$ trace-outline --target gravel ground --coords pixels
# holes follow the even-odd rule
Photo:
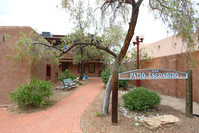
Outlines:
[[[185,117],[184,113],[180,110],[184,108],[185,105],[183,101],[180,101],[183,99],[179,99],[167,96],[162,96],[162,104],[153,109],[146,112],[142,112],[140,113],[132,111],[129,111],[123,107],[123,101],[121,98],[122,94],[120,92],[119,95],[119,111],[120,109],[118,116],[118,125],[112,125],[111,122],[111,114],[110,112],[107,116],[100,116],[100,113],[102,101],[104,93],[103,89],[95,100],[84,112],[81,118],[81,121],[80,126],[83,132],[84,133],[131,133],[138,132],[142,133],[155,132],[160,133],[165,132],[165,133],[169,132],[176,133],[199,133],[198,122],[199,124],[199,118],[197,117],[189,118]],[[145,127],[143,125],[142,121],[146,118],[152,116],[165,115],[171,114],[179,118],[181,122],[179,125],[177,125],[169,127],[162,127],[160,128],[156,131],[151,131]],[[111,113],[111,104],[111,102],[109,109]],[[166,105],[170,105],[171,106],[166,106]],[[169,107],[172,106],[174,107]]]
[[[185,99],[176,98],[171,96],[169,96],[161,95],[162,98],[161,105],[171,106],[171,107],[184,113],[185,113],[185,107],[186,103]],[[195,102],[193,102],[193,114],[199,114],[199,104]]]

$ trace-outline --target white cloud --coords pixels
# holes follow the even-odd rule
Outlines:
[[[55,34],[64,34],[68,33],[69,29],[70,31],[72,26],[69,20],[69,16],[66,14],[65,10],[62,10],[56,6],[60,4],[60,1],[58,0],[10,0],[9,5],[9,14],[1,20],[0,21],[1,25],[7,25],[26,26],[30,26],[37,30],[41,32],[44,31],[49,31]]]
[[[57,4],[60,7],[61,1],[62,0],[3,0],[3,3],[6,7],[6,11],[4,7],[4,14],[0,12],[0,25],[4,25],[25,26],[30,26],[35,29],[39,32],[46,31],[48,31],[54,34],[66,34],[70,32],[72,28],[72,24],[69,20],[69,15],[67,15],[65,10],[61,9],[61,8],[57,8]],[[168,36],[166,32],[166,29],[163,24],[162,24],[158,21],[154,21],[153,17],[151,13],[148,13],[148,11],[145,7],[141,7],[140,13],[135,33],[135,37],[137,35],[144,34],[145,36],[144,42],[153,42],[164,38]],[[2,7],[1,4],[0,7]]]

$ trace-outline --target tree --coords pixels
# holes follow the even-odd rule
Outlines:
[[[67,45],[67,47],[69,47],[76,42],[88,42],[90,39],[90,43],[92,41],[90,37],[92,36],[88,34],[89,28],[92,26],[93,22],[93,15],[91,12],[92,9],[89,6],[85,8],[83,2],[84,1],[79,1],[75,4],[73,4],[73,8],[71,9],[70,7],[68,10],[70,13],[71,19],[73,23],[74,25],[75,23],[74,31],[76,32],[69,34],[71,35],[64,36],[66,37],[62,40],[65,42],[63,45]],[[84,75],[84,66],[86,61],[93,59],[89,57],[98,56],[99,56],[100,53],[99,52],[95,47],[89,46],[86,47],[80,44],[80,45],[75,48],[72,53],[73,57],[73,64],[78,64],[78,62],[81,66],[81,71],[80,75],[79,80],[82,80]]]
[[[188,47],[188,51],[196,45],[196,40],[198,40],[198,17],[197,12],[198,14],[197,8],[193,7],[199,4],[197,2],[197,4],[188,0],[172,0],[174,1],[166,0],[162,1],[158,0],[149,0],[149,3],[150,7],[154,13],[160,17],[167,25],[177,33],[177,35],[183,38],[183,42],[185,42]],[[119,54],[115,59],[115,60],[114,64],[112,68],[112,72],[115,73],[118,69],[126,53],[132,38],[133,37],[138,17],[140,5],[142,4],[143,0],[105,0],[102,7],[103,12],[107,10],[110,7],[113,14],[111,18],[113,18],[110,20],[115,20],[116,14],[120,13],[124,16],[126,16],[125,11],[127,7],[126,5],[130,5],[131,9],[129,27],[123,46]],[[105,96],[103,102],[102,110],[101,114],[106,115],[108,112],[108,110],[110,95],[112,83],[112,76],[110,76],[110,78],[106,88]]]

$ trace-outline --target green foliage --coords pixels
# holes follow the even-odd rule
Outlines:
[[[110,75],[110,68],[106,68],[108,69],[104,69],[101,74],[103,82],[106,84],[108,82]],[[127,80],[119,80],[118,83],[119,88],[120,87],[124,87],[126,89],[128,87],[128,83]],[[119,74],[120,73],[123,71],[119,70]]]
[[[83,85],[83,83],[82,82],[78,82],[78,85]]]
[[[74,25],[74,32],[68,35],[63,38],[64,44],[65,46],[66,44],[68,48],[74,44],[75,43],[79,42],[86,43],[90,43],[91,41],[91,37],[90,28],[93,27],[94,29],[95,25],[95,21],[93,9],[91,8],[89,4],[85,3],[85,1],[81,0],[79,0],[75,2],[70,2],[62,1],[62,3],[63,7],[67,9],[69,14],[70,14],[71,20]],[[73,51],[72,53],[73,57],[73,64],[77,64],[79,63],[86,62],[100,56],[99,50],[94,46],[88,46],[80,44],[81,45],[76,46]],[[96,33],[91,33],[94,34],[96,39],[97,37]]]
[[[150,4],[157,18],[162,18],[163,22],[165,22],[177,35],[182,41],[182,43],[186,49],[186,53],[185,51],[184,56],[183,62],[188,63],[190,68],[194,68],[196,64],[196,60],[192,57],[193,53],[191,52],[197,50],[196,47],[198,43],[199,37],[198,26],[199,28],[199,14],[198,16],[199,10],[199,3],[193,0],[180,0],[182,1],[176,0],[168,0],[166,1],[151,1]]]
[[[100,114],[102,113],[96,112],[96,116],[98,117],[102,117],[104,115]]]
[[[119,84],[118,82],[119,86],[120,87],[124,87],[126,89],[128,87],[128,83],[127,80],[119,80]]]
[[[76,79],[76,76],[75,76],[71,74],[68,74],[71,72],[67,69],[59,75],[58,80],[61,81],[64,79],[66,79],[71,78],[72,80]]]
[[[26,83],[21,86],[17,88],[16,89],[15,91],[11,92],[10,91],[9,97],[11,101],[16,103],[21,107],[34,106],[38,106],[42,107],[42,106],[47,104],[46,98],[48,98],[53,95],[52,92],[52,83],[48,81],[36,79],[37,78],[32,78],[29,84],[27,83]]]
[[[103,82],[106,84],[108,81],[110,74],[110,68],[106,68],[108,69],[104,69],[101,74]]]
[[[44,59],[51,59],[49,60],[56,62],[54,63],[58,63],[58,58],[55,57],[60,54],[58,53],[60,52],[53,52],[53,49],[48,48],[48,42],[44,38],[33,32],[31,32],[28,34],[26,34],[22,32],[20,32],[21,38],[20,36],[20,40],[17,43],[17,45],[14,50],[15,50],[16,54],[13,58],[14,66],[16,66],[19,61],[23,62],[25,60],[30,64],[36,64],[39,60]],[[43,44],[45,45],[40,45]]]
[[[130,70],[135,69],[137,69],[137,52],[136,48],[134,48],[131,53],[131,56],[130,57],[126,56],[125,56],[121,65],[120,64],[120,69],[123,71],[129,71],[130,68]],[[139,65],[140,69],[146,62],[150,61],[150,60],[152,57],[148,55],[148,53],[144,50],[146,49],[143,48],[139,49],[139,58],[140,60]]]
[[[75,76],[71,74],[70,73],[70,77],[72,80],[76,79],[76,76]]]
[[[148,90],[148,89],[141,87],[137,87],[139,88],[136,88],[130,91],[126,94],[121,97],[124,99],[124,106],[130,110],[142,111],[153,108],[155,106],[159,104],[161,99],[161,98],[156,92]]]

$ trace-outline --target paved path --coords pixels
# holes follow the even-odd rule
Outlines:
[[[7,111],[0,109],[0,133],[80,133],[82,132],[80,128],[80,118],[83,112],[92,102],[98,94],[103,87],[103,84],[100,78],[91,78],[89,83],[73,94],[51,107],[46,110],[40,112],[28,114],[9,114]]]

